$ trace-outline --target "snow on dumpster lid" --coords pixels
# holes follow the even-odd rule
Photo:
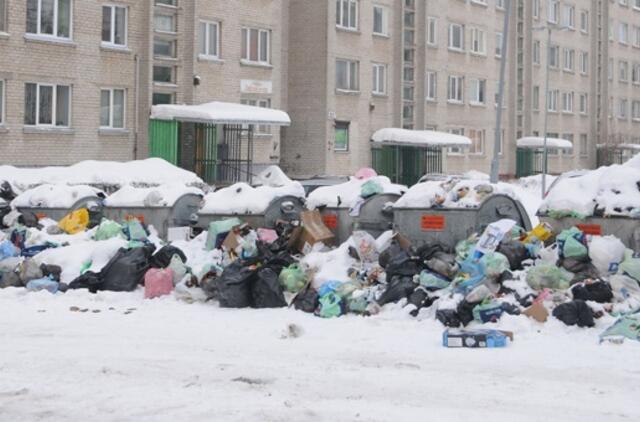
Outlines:
[[[178,183],[174,183],[151,188],[139,188],[131,186],[125,186],[106,198],[105,205],[112,207],[172,207],[183,195],[190,194],[194,194],[204,196],[204,193],[200,189],[183,185]]]
[[[38,208],[70,208],[78,201],[83,198],[104,195],[100,190],[86,185],[76,185],[72,186],[64,184],[44,184],[37,187],[25,191],[18,195],[12,202],[13,207]]]
[[[396,128],[384,128],[375,132],[372,137],[372,141],[376,143],[401,145],[416,146],[470,146],[472,142],[468,137],[442,132],[427,130],[412,130]]]
[[[166,120],[174,120],[194,122],[226,124],[264,124],[280,126],[288,126],[292,123],[288,114],[284,111],[240,104],[221,102],[211,102],[198,105],[157,105],[152,107],[151,114],[151,119]]]
[[[544,137],[524,137],[517,140],[517,147],[522,148],[544,148]],[[547,148],[572,149],[573,145],[571,141],[563,139],[555,138],[547,138]]]

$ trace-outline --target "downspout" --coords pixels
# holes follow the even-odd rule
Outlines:
[[[138,54],[134,55],[135,67],[135,75],[134,98],[134,134],[133,155],[133,159],[136,161],[138,153],[139,119],[139,84],[140,62]]]

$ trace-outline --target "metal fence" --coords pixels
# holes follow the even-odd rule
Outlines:
[[[392,182],[410,186],[416,183],[423,175],[431,173],[442,173],[443,169],[442,153],[442,149],[437,147],[422,147],[396,146],[385,145],[372,147],[372,165],[378,174],[384,175],[390,178]]]
[[[516,152],[516,178],[527,177],[533,175],[544,173],[544,151],[540,149],[518,148]]]

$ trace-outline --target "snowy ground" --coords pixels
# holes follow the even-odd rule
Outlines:
[[[594,329],[570,328],[553,319],[543,325],[522,317],[503,317],[498,326],[515,332],[515,341],[506,349],[446,349],[440,346],[441,325],[429,317],[417,322],[397,306],[385,309],[381,315],[368,318],[349,316],[326,321],[294,310],[225,310],[210,304],[188,304],[169,297],[145,301],[140,290],[133,293],[100,293],[95,296],[81,290],[55,295],[10,288],[0,292],[0,421],[64,420],[113,421],[406,421],[410,420],[575,421],[640,421],[637,398],[640,393],[640,344],[628,340],[622,345],[598,344],[597,336],[611,320],[599,321]],[[72,307],[89,310],[85,312],[71,311]]]

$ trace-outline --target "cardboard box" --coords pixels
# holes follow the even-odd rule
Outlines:
[[[442,343],[444,347],[453,348],[498,348],[507,347],[508,343],[513,341],[513,333],[509,331],[482,329],[448,329],[443,332]]]
[[[540,322],[546,322],[550,313],[548,311],[541,302],[534,302],[529,308],[525,309],[522,313]]]
[[[311,250],[312,246],[319,242],[326,244],[330,244],[333,240],[335,236],[323,222],[319,211],[316,210],[312,211],[303,211],[301,214],[301,227],[297,227],[292,234],[289,244],[290,248],[296,250],[301,253],[306,254]]]

